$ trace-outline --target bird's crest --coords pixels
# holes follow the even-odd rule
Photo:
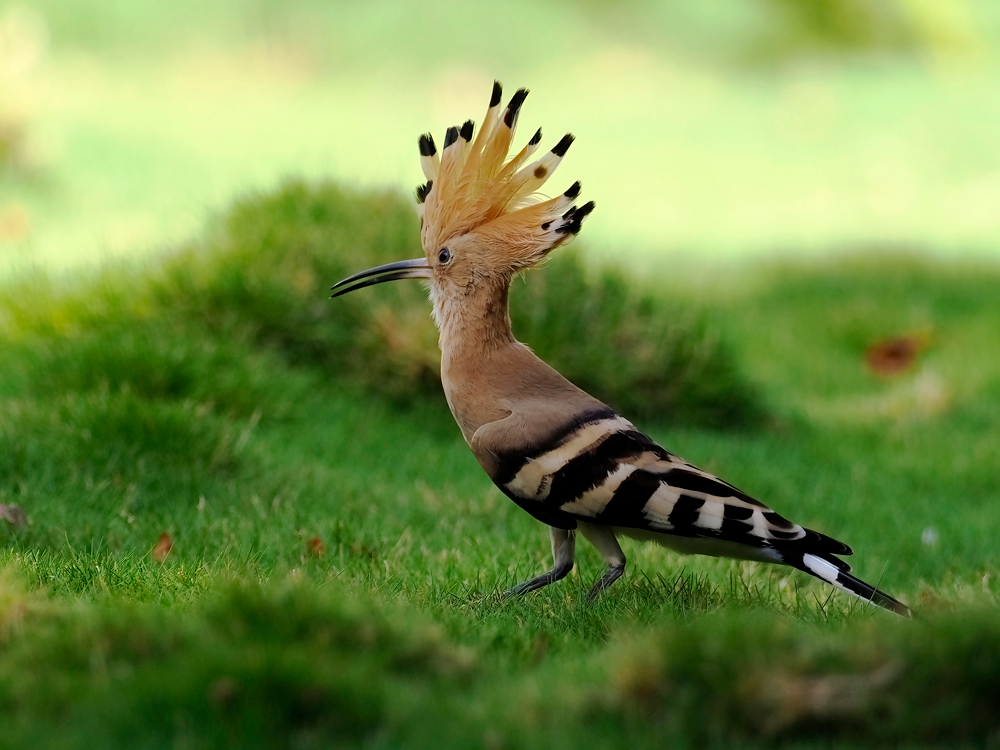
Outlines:
[[[528,89],[519,89],[505,108],[501,109],[501,84],[494,82],[489,108],[477,135],[472,119],[460,127],[447,128],[442,151],[438,153],[431,134],[420,135],[419,142],[421,164],[427,183],[417,188],[418,212],[422,220],[421,239],[425,251],[434,252],[454,237],[476,230],[507,248],[512,256],[523,256],[527,262],[543,255],[580,231],[583,219],[594,209],[593,201],[578,208],[573,204],[581,189],[578,181],[564,193],[552,199],[540,198],[537,193],[556,170],[575,137],[569,133],[541,158],[525,165],[538,148],[541,140],[541,128],[516,155],[507,160],[521,107],[528,93]]]

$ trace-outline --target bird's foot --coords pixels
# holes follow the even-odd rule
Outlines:
[[[509,598],[522,595],[538,589],[562,579],[569,573],[572,568],[572,562],[571,564],[557,567],[535,578],[517,585],[503,593],[503,598]]]
[[[602,577],[592,586],[587,595],[588,602],[592,602],[595,598],[614,583],[624,572],[624,565],[619,566],[611,565]]]

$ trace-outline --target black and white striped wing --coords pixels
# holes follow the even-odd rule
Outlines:
[[[611,410],[581,416],[543,444],[515,455],[502,456],[493,480],[503,492],[536,518],[558,528],[575,528],[579,520],[628,530],[688,538],[681,546],[692,551],[786,562],[772,551],[797,547],[813,553],[847,555],[852,553],[848,546],[791,522],[733,486],[669,453]],[[845,562],[832,560],[840,570],[850,570]]]
[[[836,556],[853,554],[849,546],[822,534],[795,524],[731,485],[666,451],[611,410],[581,415],[543,443],[515,454],[498,455],[500,461],[491,476],[504,493],[536,518],[556,528],[573,529],[581,522],[600,524],[630,536],[653,539],[681,552],[725,556],[786,564],[803,571],[845,591],[907,617],[912,613],[906,605],[850,574],[850,566]]]

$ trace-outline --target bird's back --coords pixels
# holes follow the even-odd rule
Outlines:
[[[480,430],[473,448],[496,456],[487,471],[500,489],[537,518],[557,527],[574,528],[579,520],[613,527],[638,535],[657,534],[709,541],[729,541],[749,546],[745,558],[774,559],[764,550],[806,539],[816,551],[850,555],[849,547],[791,522],[747,494],[662,448],[621,416],[595,399],[597,406],[562,413],[562,423],[540,440],[529,441],[503,439],[523,421],[511,414],[509,428],[501,431],[496,424]],[[714,545],[704,544],[710,555]]]

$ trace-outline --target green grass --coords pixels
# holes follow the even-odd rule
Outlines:
[[[110,269],[72,285],[37,277],[4,289],[0,370],[0,503],[23,506],[31,524],[17,529],[0,520],[0,747],[424,746],[731,745],[983,742],[1000,728],[996,615],[1000,564],[996,512],[1000,383],[996,266],[889,259],[733,268],[713,277],[711,298],[684,276],[632,280],[566,254],[517,286],[515,326],[526,341],[623,407],[634,390],[661,402],[640,425],[671,449],[747,489],[791,518],[852,544],[856,572],[914,606],[918,620],[901,622],[786,569],[705,558],[680,558],[657,547],[631,544],[627,576],[591,607],[583,596],[603,564],[584,544],[571,577],[521,600],[503,601],[499,592],[549,565],[545,530],[493,489],[462,441],[433,380],[433,333],[418,285],[391,284],[330,303],[325,288],[350,271],[407,255],[413,219],[408,206],[391,194],[350,194],[330,185],[293,185],[240,203],[198,242],[147,269]],[[880,337],[928,330],[932,343],[910,372],[886,381],[866,372],[864,349]],[[149,554],[164,531],[174,546],[162,565]],[[659,371],[668,390],[649,390]],[[743,429],[719,429],[734,414]],[[647,356],[620,368],[634,350]],[[617,345],[614,362],[598,356]]]
[[[414,255],[411,238],[419,231],[413,207],[395,193],[351,194],[328,182],[315,187],[293,181],[271,194],[244,199],[221,219],[209,238],[162,262],[153,276],[108,272],[82,292],[28,284],[0,306],[23,353],[8,370],[20,366],[21,389],[35,394],[126,390],[146,398],[191,399],[246,416],[265,410],[270,418],[284,411],[318,373],[360,383],[402,402],[439,395],[437,334],[427,310],[426,295],[419,284],[396,284],[369,295],[353,295],[331,303],[324,299],[331,284],[353,272]],[[551,263],[548,275],[532,275],[512,293],[515,329],[570,377],[605,399],[646,416],[737,426],[749,425],[763,414],[758,395],[738,370],[728,347],[701,314],[676,308],[651,292],[637,293],[627,276],[611,270],[587,269],[578,255],[562,253]],[[283,385],[275,389],[265,373],[278,368]],[[40,348],[37,337],[55,337]]]
[[[323,586],[291,576],[262,585],[217,578],[212,593],[185,609],[104,600],[98,606],[62,605],[28,590],[6,574],[0,594],[18,613],[2,622],[5,648],[0,665],[0,704],[5,710],[1,746],[203,747],[464,746],[471,744],[549,747],[673,744],[772,746],[777,740],[858,742],[863,746],[892,741],[974,743],[996,729],[995,697],[1000,667],[996,621],[991,611],[925,619],[919,623],[852,620],[845,628],[804,625],[761,612],[711,614],[686,622],[667,615],[656,628],[637,629],[618,623],[607,644],[568,637],[552,624],[541,632],[502,634],[478,624],[476,638],[400,606],[357,596],[337,583]],[[598,630],[611,619],[606,612],[570,615]],[[528,614],[523,607],[507,606],[510,620]]]

